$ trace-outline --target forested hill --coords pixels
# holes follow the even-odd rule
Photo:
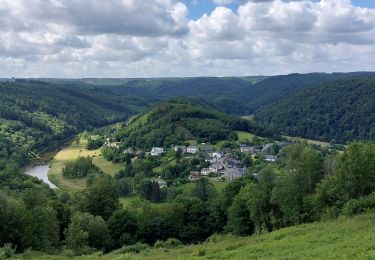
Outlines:
[[[80,131],[110,124],[116,122],[125,120],[131,115],[139,112],[142,105],[142,101],[132,98],[119,97],[109,92],[90,91],[76,86],[71,86],[56,84],[50,84],[42,82],[31,82],[22,81],[14,83],[0,83],[0,153],[2,159],[13,158],[21,165],[25,162],[27,158],[34,156],[36,152],[60,143],[64,139],[72,136]],[[5,161],[1,161],[0,165],[2,168]]]
[[[346,142],[356,140],[375,140],[375,78],[366,78],[358,79],[354,78],[325,83],[317,87],[306,90],[270,105],[257,113],[256,119],[279,131],[295,136],[301,136],[307,138],[318,139],[328,141],[335,140],[335,142]]]
[[[266,136],[273,136],[273,133],[253,123],[235,116],[231,116],[217,111],[210,108],[203,103],[195,100],[179,99],[173,99],[159,104],[151,109],[147,113],[143,113],[133,120],[125,127],[118,131],[117,135],[117,139],[123,141],[124,145],[147,149],[154,146],[169,147],[174,144],[182,144],[191,139],[197,140],[199,142],[214,142],[220,140],[235,140],[237,136],[234,131],[239,130],[253,132],[259,135]]]

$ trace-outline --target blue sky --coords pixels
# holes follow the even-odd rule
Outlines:
[[[192,19],[198,19],[205,13],[209,14],[214,9],[216,5],[214,4],[212,0],[183,0],[184,4],[185,3],[189,10],[189,18]],[[362,7],[375,8],[375,0],[351,0],[352,4],[358,6]],[[238,4],[229,4],[231,5],[226,5],[226,7],[230,8],[235,11],[238,7]]]

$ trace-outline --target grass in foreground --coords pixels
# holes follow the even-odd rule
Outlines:
[[[78,257],[75,259],[153,259],[173,260],[180,259],[375,259],[375,246],[374,242],[375,226],[375,214],[371,213],[350,218],[343,218],[332,221],[324,222],[320,222],[292,227],[265,234],[241,238],[230,236],[213,236],[210,241],[202,244],[183,247],[175,249],[157,248],[146,249],[138,254],[116,252],[106,255],[95,255]],[[39,255],[36,253],[31,253],[22,256],[25,258],[34,259],[66,259],[66,257],[60,256],[53,256]]]

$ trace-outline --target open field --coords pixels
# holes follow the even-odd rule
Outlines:
[[[251,121],[254,120],[254,115],[248,115],[244,116],[241,116],[241,118]]]
[[[300,137],[294,137],[286,136],[282,136],[284,137],[288,139],[288,140],[297,141],[305,141],[310,144],[317,145],[318,145],[324,148],[327,148],[331,146],[331,144],[327,142],[325,142],[314,140],[305,139]]]
[[[237,134],[240,142],[248,140],[251,141],[255,136],[255,135],[248,132],[238,131],[236,131]]]
[[[375,229],[375,213],[371,213],[350,218],[342,218],[331,221],[306,224],[283,229],[270,233],[241,238],[228,235],[215,236],[208,242],[198,245],[193,245],[172,249],[160,248],[158,249],[151,247],[137,254],[133,253],[123,253],[119,250],[107,255],[100,255],[82,256],[74,259],[99,259],[103,260],[136,259],[150,259],[154,260],[161,259],[165,260],[188,259],[282,259],[371,259],[375,259],[374,235]],[[28,255],[24,254],[23,257],[31,259],[66,259],[62,256],[58,257],[37,254],[29,251]]]
[[[70,145],[58,152],[54,157],[50,164],[50,168],[48,174],[50,180],[63,191],[74,192],[86,188],[86,178],[74,179],[65,179],[62,174],[62,169],[67,161],[74,160],[81,156],[84,157],[88,156],[93,158],[93,163],[101,169],[104,173],[108,174],[113,175],[121,169],[123,168],[120,164],[116,165],[106,160],[102,157],[99,149],[97,150],[90,151],[86,149],[87,140],[81,139],[79,145],[73,140]]]

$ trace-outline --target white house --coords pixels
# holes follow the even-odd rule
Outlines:
[[[201,171],[201,175],[205,175],[205,176],[209,175],[210,171],[211,172],[209,168],[203,168]]]
[[[163,154],[164,153],[164,149],[159,147],[153,147],[151,151],[151,155],[154,156],[159,156]]]
[[[187,153],[193,154],[197,154],[195,153],[199,152],[199,148],[196,146],[188,146],[187,149]]]

